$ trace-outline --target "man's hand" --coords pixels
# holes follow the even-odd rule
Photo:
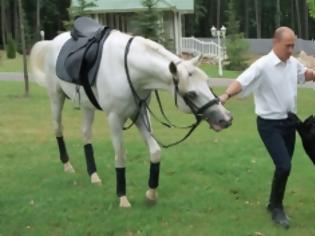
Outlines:
[[[227,101],[227,100],[233,96],[237,95],[242,89],[240,82],[239,82],[236,80],[234,80],[228,87],[223,94],[219,96],[220,102],[224,105]]]
[[[223,94],[219,96],[220,102],[224,105],[231,96],[231,95],[225,92],[224,94],[223,92]]]
[[[305,72],[305,77],[306,81],[308,81],[313,80],[311,81],[315,82],[315,70],[307,69]]]

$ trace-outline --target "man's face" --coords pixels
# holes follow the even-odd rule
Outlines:
[[[290,58],[291,54],[292,55],[295,43],[295,35],[290,32],[284,32],[281,38],[275,40],[275,46],[277,53],[279,57],[282,61],[285,61]]]

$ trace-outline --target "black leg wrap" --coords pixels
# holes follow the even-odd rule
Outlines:
[[[152,163],[151,161],[150,166],[150,174],[148,184],[150,188],[154,189],[158,187],[159,183],[159,177],[160,167],[160,163]]]
[[[116,168],[116,192],[118,197],[125,196],[126,194],[126,181],[125,172],[125,168]]]
[[[65,163],[69,161],[69,156],[68,156],[65,144],[63,137],[63,136],[59,137],[56,137],[59,149],[60,159],[62,163]]]
[[[95,172],[96,172],[96,164],[95,164],[93,148],[91,144],[86,144],[85,146],[84,144],[84,149],[86,161],[87,169],[88,174],[90,175]]]

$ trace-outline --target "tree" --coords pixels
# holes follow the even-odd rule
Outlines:
[[[309,23],[308,10],[308,6],[306,2],[305,1],[304,8],[304,24],[305,32],[304,37],[305,39],[309,39]]]
[[[306,0],[308,7],[310,16],[314,18],[315,18],[315,1],[313,0]]]
[[[28,96],[29,94],[29,87],[28,72],[27,67],[26,50],[25,36],[24,27],[25,22],[24,17],[24,13],[22,5],[22,0],[18,0],[19,14],[20,28],[22,45],[23,57],[24,78],[25,86],[25,96]]]
[[[221,26],[221,21],[220,23],[221,15],[221,0],[217,0],[217,23],[216,21],[217,25],[217,28],[220,28]]]
[[[194,23],[192,28],[191,30],[193,35],[198,34],[200,30],[201,27],[200,26],[201,19],[205,17],[208,11],[203,0],[195,0],[194,3],[194,16],[193,14],[194,20],[193,18]]]
[[[195,0],[194,3],[194,17],[195,23],[197,23],[198,25],[200,18],[201,18],[205,16],[207,12],[207,8],[205,7],[204,2],[203,0]]]
[[[36,3],[36,36],[35,38],[39,39],[40,37],[40,6],[41,0],[37,0]]]
[[[296,0],[290,0],[290,22],[291,20],[290,24],[292,29],[295,29],[295,16],[294,5],[294,1]]]
[[[226,43],[228,59],[228,63],[227,67],[228,69],[237,70],[241,70],[245,68],[246,68],[247,64],[246,63],[246,56],[248,49],[248,45],[246,41],[245,41],[242,33],[239,33],[240,24],[237,18],[235,10],[235,0],[230,0],[228,4],[228,9],[226,13],[228,19],[227,24],[228,33]]]
[[[162,31],[162,27],[160,23],[162,17],[161,13],[156,10],[156,6],[159,0],[142,0],[142,5],[147,9],[145,10],[137,13],[137,15],[133,23],[135,24],[136,28],[136,34],[139,34],[145,37],[155,41],[164,44],[163,40],[161,36]]]
[[[14,39],[13,39],[11,35],[10,34],[7,41],[6,50],[7,57],[8,59],[12,59],[16,58],[16,43]]]
[[[67,21],[63,21],[63,24],[66,30],[70,30],[72,28],[73,24],[74,21],[76,17],[84,15],[87,8],[94,7],[96,6],[95,0],[89,0],[91,1],[83,0],[79,0],[79,5],[77,6],[72,6],[68,8],[69,20]]]
[[[256,30],[257,38],[261,38],[261,9],[260,2],[259,0],[255,0],[255,9],[256,25]]]
[[[280,4],[280,0],[277,0],[276,3],[276,17],[275,22],[276,28],[280,27],[281,23],[281,15]]]
[[[15,41],[18,42],[20,41],[19,28],[19,22],[18,17],[19,19],[18,12],[18,4],[17,0],[14,0],[14,9],[13,7],[14,15],[14,33]]]
[[[6,2],[5,0],[1,0],[1,24],[2,40],[3,48],[6,48],[6,19],[5,12],[6,6]]]
[[[244,25],[244,31],[245,37],[247,37],[248,39],[249,35],[249,5],[248,7],[249,3],[249,0],[245,0],[244,3],[245,18],[244,22],[245,20]]]
[[[299,1],[300,2],[299,0],[295,0],[295,5],[296,13],[297,23],[298,33],[298,37],[302,37],[302,27],[301,22],[300,9],[300,5]]]

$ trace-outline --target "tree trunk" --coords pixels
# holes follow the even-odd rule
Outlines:
[[[217,29],[220,29],[221,25],[220,26],[221,22],[220,24],[221,12],[221,0],[217,0],[217,23],[216,21],[217,25]]]
[[[276,17],[275,22],[276,28],[280,27],[281,23],[281,17],[280,4],[280,0],[277,0],[276,3],[276,15],[275,19]]]
[[[247,0],[244,1],[245,7],[244,5],[245,11],[245,16],[244,29],[245,37],[248,38],[249,38],[249,5],[248,7],[249,1]]]
[[[37,0],[36,9],[36,39],[39,40],[40,40],[40,2],[42,1],[38,0]]]
[[[290,16],[291,20],[291,28],[294,29],[295,29],[295,19],[294,21],[295,17],[294,5],[294,1],[296,0],[291,0],[291,18]]]
[[[260,12],[261,8],[260,10],[259,0],[255,0],[255,10],[256,22],[256,26],[257,38],[261,38],[261,10]]]
[[[305,24],[304,22],[305,26],[305,39],[308,40],[309,38],[309,11],[307,3],[305,2],[304,8]]]
[[[17,0],[14,0],[14,37],[16,42],[20,41],[19,28],[18,10],[18,5]]]
[[[23,55],[23,63],[24,73],[25,91],[25,96],[28,96],[29,94],[29,83],[27,67],[26,49],[25,37],[24,26],[25,21],[24,20],[24,13],[22,5],[22,0],[18,0],[19,13],[21,38],[22,47]]]
[[[302,38],[300,37],[302,37],[301,21],[300,13],[300,9],[299,0],[295,0],[296,10],[297,25],[298,33],[298,37]]]
[[[5,0],[1,0],[1,29],[2,39],[3,47],[5,50],[6,46],[6,22],[5,18],[6,20],[5,13]]]

